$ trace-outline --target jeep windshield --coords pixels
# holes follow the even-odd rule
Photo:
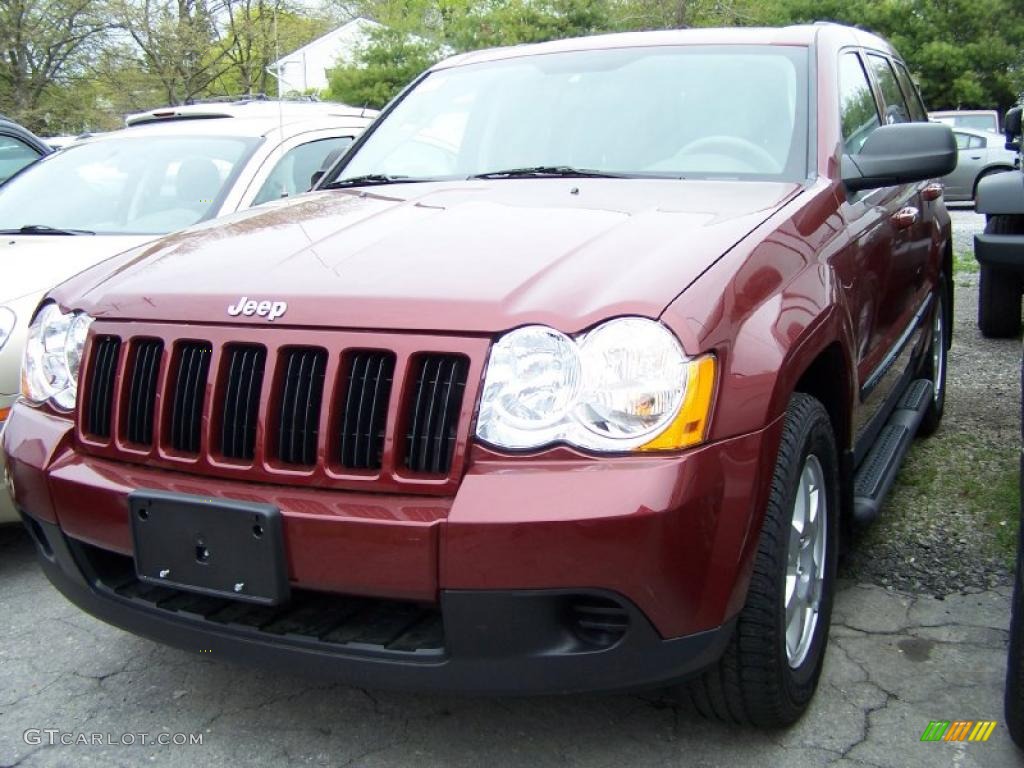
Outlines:
[[[132,135],[132,128],[113,136],[68,147],[20,173],[0,188],[0,229],[6,233],[35,234],[163,234],[182,229],[215,215],[244,162],[257,144],[258,139],[216,136]]]
[[[428,180],[593,177],[728,178],[796,181],[807,176],[808,50],[802,47],[718,45],[633,47],[524,56],[439,69],[428,74],[397,103],[322,187],[396,183]]]

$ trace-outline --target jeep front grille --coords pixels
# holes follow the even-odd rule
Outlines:
[[[127,418],[125,426],[126,439],[130,442],[139,445],[147,446],[152,444],[154,411],[158,372],[163,350],[162,342],[155,340],[138,340],[134,346],[127,405]]]
[[[101,438],[109,438],[111,433],[111,417],[113,410],[113,402],[115,375],[118,367],[121,342],[119,338],[112,336],[97,336],[93,342],[93,351],[90,368],[89,385],[83,406],[80,410],[86,418],[86,426],[91,435]]]
[[[206,326],[198,339],[177,336],[184,329],[166,325],[96,321],[86,351],[76,435],[83,450],[104,457],[203,474],[266,482],[397,492],[445,494],[455,491],[463,464],[488,339],[416,335]]]
[[[274,401],[279,411],[276,421],[277,431],[277,458],[286,463],[305,466],[311,466],[316,463],[321,405],[327,356],[326,349],[292,348],[283,351],[284,377],[280,385],[283,393]]]
[[[406,438],[405,464],[410,470],[421,472],[446,473],[449,467],[456,434],[457,418],[461,406],[466,380],[466,359],[456,356],[433,355],[418,359],[410,426]]]
[[[212,351],[211,345],[207,342],[183,341],[177,345],[177,358],[170,386],[172,401],[169,428],[171,447],[178,452],[197,455],[200,449],[202,414],[205,400],[207,379]]]
[[[259,408],[266,358],[266,349],[256,345],[229,345],[226,350],[226,379],[220,388],[222,399],[221,403],[222,413],[219,446],[221,455],[229,459],[253,460],[255,453],[255,445]]]
[[[340,463],[344,468],[360,470],[375,470],[381,468],[385,435],[384,429],[388,403],[390,399],[395,361],[393,353],[382,351],[356,351],[348,356],[348,372],[346,376],[346,398],[340,431]]]

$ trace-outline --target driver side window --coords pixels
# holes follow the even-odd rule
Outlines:
[[[869,135],[881,125],[875,98],[859,55],[853,51],[841,55],[839,70],[839,94],[842,136],[845,154],[857,154]]]

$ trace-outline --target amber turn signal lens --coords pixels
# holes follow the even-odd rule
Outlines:
[[[691,361],[688,366],[684,398],[677,415],[659,436],[636,449],[640,451],[667,450],[676,450],[689,447],[701,443],[705,439],[715,387],[716,371],[716,358],[709,354]]]

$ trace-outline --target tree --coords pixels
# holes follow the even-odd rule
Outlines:
[[[413,37],[405,33],[388,27],[382,27],[373,31],[368,45],[356,54],[356,63],[330,71],[327,95],[329,99],[357,106],[382,107],[407,84],[441,57],[440,47]]]
[[[369,10],[385,27],[372,33],[370,43],[359,51],[352,62],[329,73],[328,97],[349,103],[379,107],[386,103],[417,75],[444,55],[486,47],[527,43],[595,33],[613,28],[609,0],[488,0],[482,3],[472,0],[398,0],[394,2],[376,2]]]
[[[97,0],[1,0],[0,5],[0,111],[8,112],[31,127],[41,130],[46,127],[41,105],[46,91],[67,82],[76,71],[80,71],[86,59],[99,48],[111,25]]]
[[[215,20],[224,6],[208,4],[207,0],[113,0],[118,26],[126,32],[138,48],[143,68],[160,82],[167,104],[175,105],[187,102],[204,93],[211,84],[230,67],[226,47],[214,48],[219,35]]]
[[[795,23],[828,20],[861,26],[889,39],[905,59],[917,79],[926,103],[932,109],[961,108],[996,108],[1004,110],[1013,104],[1024,85],[1024,8],[1018,0],[824,0],[775,0],[776,5],[770,18],[777,23]]]
[[[229,66],[211,85],[211,89],[226,94],[269,94],[276,89],[276,79],[268,69],[280,56],[299,48],[328,31],[332,23],[327,17],[302,12],[281,0],[225,0],[225,18],[222,39],[214,49],[223,48]]]

